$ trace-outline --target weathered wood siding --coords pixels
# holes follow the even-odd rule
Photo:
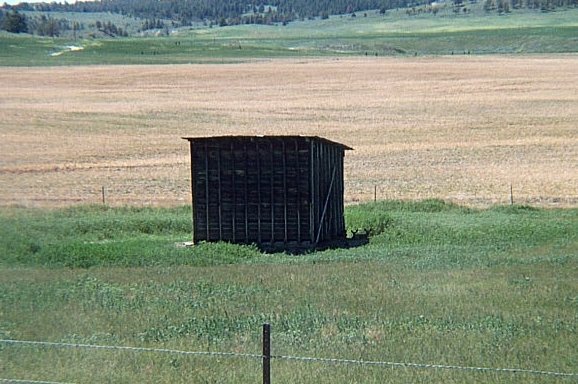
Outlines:
[[[206,138],[185,138],[190,141],[193,215],[193,241],[227,241],[237,243],[253,243],[278,247],[303,246],[314,246],[318,243],[345,237],[345,227],[343,215],[343,162],[345,146],[317,137],[285,136],[243,137],[233,136]]]

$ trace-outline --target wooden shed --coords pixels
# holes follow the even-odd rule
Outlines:
[[[193,231],[193,242],[208,241],[224,241],[236,243],[255,244],[263,248],[285,249],[298,248],[313,248],[325,243],[345,238],[346,234],[344,219],[344,153],[349,147],[320,137],[310,136],[222,136],[218,137],[184,137],[190,142]]]

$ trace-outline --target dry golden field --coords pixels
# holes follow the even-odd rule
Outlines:
[[[354,147],[346,156],[346,202],[373,200],[375,186],[380,199],[411,199],[438,198],[476,206],[509,202],[511,184],[515,202],[544,206],[578,206],[578,55],[561,56],[322,59],[289,59],[218,65],[104,66],[29,68],[1,68],[0,77],[0,205],[49,206],[100,202],[103,185],[109,204],[158,205],[184,204],[190,200],[188,143],[181,136],[232,135],[319,135]]]

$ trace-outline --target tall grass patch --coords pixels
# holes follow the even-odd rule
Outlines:
[[[18,209],[8,209],[3,212],[1,224],[4,235],[0,244],[0,249],[4,256],[0,261],[3,264],[30,265],[56,267],[86,268],[96,266],[118,266],[127,267],[161,265],[183,265],[190,264],[199,265],[237,262],[237,258],[246,259],[258,254],[256,248],[235,246],[227,244],[203,244],[188,250],[181,244],[191,239],[191,220],[190,207],[169,208],[165,209],[124,207],[116,208],[96,205],[45,211]]]
[[[491,266],[495,264],[516,265],[539,263],[546,261],[563,264],[570,261],[578,249],[576,226],[576,210],[544,210],[523,206],[502,206],[481,210],[461,206],[437,200],[427,200],[422,202],[389,201],[350,207],[346,214],[346,222],[350,228],[378,226],[380,234],[370,237],[369,247],[340,253],[342,258],[376,258],[384,260],[395,259],[397,263],[402,263],[411,268],[443,268]]]

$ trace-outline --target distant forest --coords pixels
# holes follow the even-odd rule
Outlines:
[[[205,21],[222,24],[259,24],[286,23],[296,20],[352,13],[363,10],[376,9],[385,10],[405,7],[409,5],[419,5],[429,3],[426,0],[271,0],[267,2],[246,0],[125,0],[102,0],[71,3],[64,2],[60,3],[53,2],[39,3],[22,3],[11,8],[17,11],[100,12],[108,12],[146,19],[158,19],[171,20],[182,25],[189,25],[194,22]]]
[[[0,30],[16,33],[28,33],[44,36],[58,36],[65,31],[71,31],[75,35],[86,27],[82,24],[70,21],[65,18],[57,19],[50,16],[48,12],[112,13],[144,20],[139,31],[154,30],[166,30],[171,27],[189,26],[201,22],[210,26],[217,25],[221,26],[243,24],[286,24],[293,21],[318,18],[325,19],[332,15],[352,14],[369,10],[379,10],[382,14],[392,9],[405,8],[410,16],[426,9],[435,14],[438,8],[435,3],[449,5],[455,13],[467,12],[466,2],[473,3],[482,2],[484,11],[488,12],[507,13],[517,9],[535,9],[543,11],[551,11],[561,7],[578,7],[578,0],[390,0],[270,0],[266,3],[253,0],[102,0],[98,1],[82,1],[74,3],[61,2],[29,3],[24,2],[13,6],[5,4],[0,9]],[[95,26],[100,35],[113,37],[128,36],[128,32],[110,22],[98,21]],[[37,13],[26,16],[27,11]]]
[[[250,24],[285,24],[295,20],[319,18],[327,18],[331,15],[351,14],[366,10],[379,10],[383,13],[390,9],[418,7],[422,5],[432,4],[433,0],[271,0],[267,2],[251,0],[103,0],[99,1],[85,1],[73,3],[62,2],[28,3],[24,2],[14,6],[4,5],[4,15],[0,11],[0,19],[14,23],[23,22],[17,18],[24,18],[17,12],[24,11],[57,12],[109,12],[149,20],[170,20],[174,26],[188,26],[195,22],[202,22],[221,25]],[[482,0],[486,11],[508,12],[514,9],[525,8],[546,11],[561,7],[578,6],[578,0]],[[442,0],[442,2],[451,4],[455,7],[460,7],[467,0]],[[468,0],[473,3],[478,0]],[[11,30],[5,27],[0,29]]]

